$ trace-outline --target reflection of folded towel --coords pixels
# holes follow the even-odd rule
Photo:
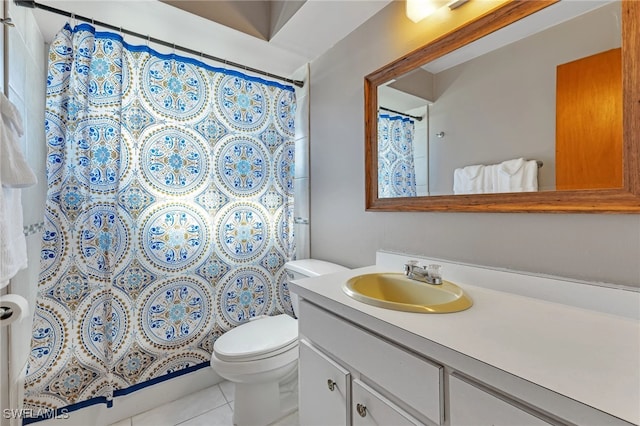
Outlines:
[[[538,190],[538,169],[536,161],[532,160],[527,161],[522,158],[505,161],[496,166],[496,172],[493,174],[494,178],[494,192],[530,192]]]
[[[487,180],[485,174],[485,165],[472,165],[461,168],[454,169],[454,186],[453,188],[454,194],[475,194],[487,192],[491,192],[487,186]]]
[[[27,187],[37,183],[36,176],[28,165],[20,149],[19,143],[19,139],[23,134],[22,120],[19,113],[16,108],[4,95],[0,94],[0,110],[1,114],[0,127],[0,181],[2,186],[16,188]]]

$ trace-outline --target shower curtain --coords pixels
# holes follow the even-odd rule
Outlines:
[[[378,113],[378,197],[383,198],[416,196],[416,190],[413,143],[415,125],[413,120],[408,117]]]
[[[39,287],[26,387],[25,408],[50,418],[46,410],[64,408],[66,412],[99,402],[111,405],[112,398],[209,365],[214,341],[223,333],[255,316],[292,311],[283,265],[294,257],[293,206],[295,92],[293,88],[228,70],[211,67],[193,59],[159,53],[147,47],[129,45],[114,33],[96,32],[91,25],[66,25],[50,46],[46,103],[47,178],[48,185]]]

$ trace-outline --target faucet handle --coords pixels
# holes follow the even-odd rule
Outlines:
[[[442,265],[436,264],[429,264],[426,268],[428,272],[429,277],[433,280],[435,284],[441,284],[442,282]]]
[[[409,260],[404,264],[405,274],[407,274],[411,273],[416,266],[417,266],[418,262],[417,260]]]

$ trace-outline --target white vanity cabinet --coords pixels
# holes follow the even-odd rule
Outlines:
[[[460,375],[447,366],[448,386],[444,385],[445,367],[438,362],[422,356],[368,331],[303,299],[300,304],[299,330],[300,336],[299,375],[299,416],[301,425],[337,426],[342,425],[365,426],[373,425],[388,426],[414,425],[473,426],[521,426],[562,425],[563,423],[531,408],[520,404],[505,394],[492,390],[478,382]],[[445,411],[445,400],[448,407]]]
[[[461,279],[491,286],[495,282],[516,287],[526,295],[469,285],[465,288],[475,303],[470,309],[454,314],[433,315],[399,311],[372,306],[350,298],[343,290],[344,283],[353,277],[373,273],[388,273],[389,266],[377,265],[291,282],[291,290],[300,297],[299,334],[320,357],[333,363],[345,381],[340,424],[420,424],[446,426],[519,425],[640,426],[640,370],[637,365],[640,354],[640,323],[637,319],[640,294],[596,286],[575,285],[560,280],[451,264],[452,274],[457,266]],[[335,410],[321,402],[317,392],[308,390],[304,370],[314,369],[308,349],[301,349],[301,419],[309,401],[318,402],[319,416],[326,414],[321,410]],[[588,308],[601,303],[624,307],[624,316]],[[538,289],[536,294],[559,292],[558,300],[533,297],[526,292]],[[326,389],[328,377],[321,376],[313,386]],[[364,418],[358,414],[358,404],[366,408]],[[564,303],[565,299],[578,300],[577,306]],[[390,421],[386,414],[399,416]],[[314,424],[304,419],[300,424]]]
[[[450,408],[450,426],[511,426],[515,425],[540,426],[550,425],[554,423],[543,420],[544,416],[523,406],[503,395],[484,388],[482,385],[454,374],[449,376],[449,385],[448,389]]]
[[[420,425],[421,423],[369,386],[357,379],[352,382],[350,372],[302,338],[299,347],[299,375],[300,383],[299,392],[306,397],[301,399],[299,406],[299,419],[301,425],[310,426],[325,426],[352,425],[356,426],[385,425],[405,426]]]
[[[305,339],[301,339],[299,343],[299,394],[306,396],[299,401],[299,419],[301,425],[312,426],[345,425],[349,424],[350,416],[350,398],[351,380],[350,373],[330,358],[315,348]]]
[[[353,426],[373,426],[377,425],[382,426],[390,425],[399,426],[420,426],[422,423],[392,402],[358,379],[354,379],[352,389],[352,404]]]
[[[300,402],[299,408],[300,424],[321,424],[328,426],[349,424],[358,425],[409,425],[416,424],[439,425],[444,423],[444,405],[443,394],[444,372],[443,367],[394,344],[382,339],[303,300],[300,304],[299,328],[300,338],[300,354],[299,358]],[[343,407],[351,405],[351,409],[343,422]],[[338,384],[331,392],[328,385],[333,382]]]

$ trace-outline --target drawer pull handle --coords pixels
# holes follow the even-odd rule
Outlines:
[[[330,391],[334,391],[337,385],[336,382],[330,379],[328,379],[327,382],[328,387]]]
[[[362,417],[366,417],[367,411],[367,410],[366,406],[359,403],[356,406],[356,410],[358,414]]]

